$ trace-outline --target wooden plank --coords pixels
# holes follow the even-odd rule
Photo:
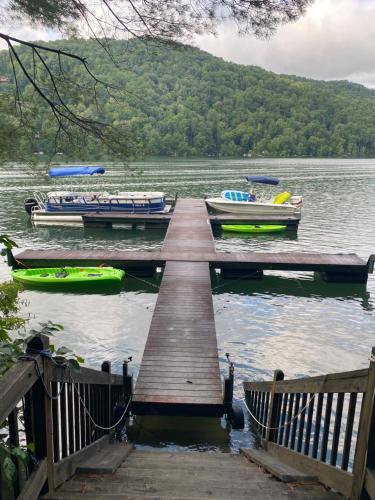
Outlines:
[[[98,452],[102,446],[108,443],[109,439],[108,434],[99,439],[77,452],[65,458],[54,464],[54,484],[56,488],[68,479],[74,475],[77,467],[80,463]]]
[[[317,481],[318,479],[317,475],[301,471],[296,468],[284,463],[284,462],[262,449],[244,449],[240,448],[240,453],[242,454],[251,461],[262,467],[283,482],[291,483],[300,482]]]
[[[368,468],[367,468],[366,472],[365,483],[365,487],[370,499],[374,499],[375,497],[375,470]]]
[[[47,462],[45,458],[38,464],[38,468],[34,471],[31,474],[24,486],[18,497],[17,496],[18,500],[35,500],[39,498],[39,495],[46,481],[47,477]]]
[[[151,384],[135,389],[133,401],[137,401],[139,395],[146,397],[149,396],[168,396],[176,399],[175,403],[178,403],[178,397],[184,397],[203,398],[199,401],[195,402],[203,404],[206,402],[206,396],[209,395],[210,399],[218,398],[218,402],[222,403],[222,391],[220,386],[213,387],[209,385],[201,384],[193,387],[187,386],[182,386],[179,384],[170,384],[167,386],[160,388],[157,384],[156,388]]]
[[[368,369],[364,369],[346,372],[343,372],[300,379],[286,380],[277,382],[275,390],[276,393],[285,393],[308,392],[312,393],[359,392],[365,392],[367,387]],[[272,382],[244,382],[243,386],[245,391],[254,390],[268,392],[272,389]]]
[[[299,453],[271,442],[267,443],[267,451],[274,456],[287,465],[294,467],[309,474],[316,475],[321,483],[340,492],[349,498],[354,481],[354,475],[330,465],[316,460],[312,458]]]
[[[89,368],[82,366],[79,371],[73,373],[67,368],[65,369],[56,365],[52,365],[52,372],[51,376],[53,382],[59,382],[62,380],[69,380],[71,374],[75,383],[107,385],[111,382],[112,385],[122,385],[122,377],[119,375],[111,374],[101,371]]]
[[[85,459],[81,460],[77,466],[76,470],[76,474],[113,474],[129,455],[134,448],[134,444],[114,443],[105,443],[98,452]]]
[[[200,396],[190,395],[184,396],[180,394],[176,397],[172,394],[166,394],[160,395],[156,394],[152,395],[148,395],[138,394],[132,401],[136,404],[140,402],[145,403],[161,403],[165,405],[169,403],[175,405],[198,405],[204,408],[205,406],[215,405],[222,406],[222,399],[215,396],[211,397],[207,396],[203,398]]]
[[[150,374],[151,376],[154,372],[156,376],[162,374],[169,376],[181,376],[182,373],[188,377],[191,375],[186,371],[186,368],[179,366],[158,368],[157,369],[151,366],[142,366],[139,372],[139,376],[146,374]],[[198,367],[194,372],[194,376],[203,376],[208,377],[211,375],[216,379],[217,367]]]
[[[172,383],[175,384],[183,384],[181,385],[201,383],[201,378],[198,378],[190,376],[189,377],[185,376],[180,377],[181,374],[177,373],[173,377],[161,376],[155,376],[151,375],[147,376],[146,375],[138,376],[137,382],[140,388],[144,382],[148,382],[152,384],[163,384],[167,385]],[[210,380],[209,378],[205,380],[205,385],[218,386],[218,381],[215,379]],[[219,385],[221,388],[221,383]]]
[[[0,424],[4,421],[20,400],[30,389],[38,379],[38,375],[36,371],[35,362],[33,361],[19,361],[14,365],[0,378],[0,392],[1,396],[0,401]],[[43,368],[40,356],[36,358],[40,372],[43,373]]]

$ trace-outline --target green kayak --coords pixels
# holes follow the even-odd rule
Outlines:
[[[88,284],[112,284],[119,283],[125,275],[125,271],[109,267],[61,267],[59,268],[43,268],[19,269],[12,271],[12,276],[15,281],[28,285],[49,285],[54,286],[64,284],[69,285]]]
[[[268,233],[281,232],[286,229],[286,225],[221,225],[221,229],[225,231],[237,232],[248,233]]]

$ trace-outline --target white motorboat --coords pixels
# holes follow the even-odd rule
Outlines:
[[[220,196],[214,197],[210,197],[205,199],[207,205],[217,211],[237,214],[256,215],[300,215],[303,202],[303,196],[293,196],[288,192],[283,192],[275,196],[259,195],[256,196],[253,191],[249,192],[227,190],[222,192]],[[279,180],[273,177],[263,176],[247,176],[246,179],[251,182],[275,185],[279,184]]]

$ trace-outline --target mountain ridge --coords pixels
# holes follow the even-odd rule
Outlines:
[[[196,47],[179,44],[173,46],[140,41],[111,41],[111,50],[125,62],[123,69],[119,69],[99,51],[98,44],[92,40],[75,39],[44,42],[44,45],[67,50],[86,57],[91,71],[99,78],[122,88],[122,100],[116,102],[102,92],[99,96],[99,107],[97,111],[88,95],[67,96],[70,105],[78,112],[97,119],[103,119],[115,126],[125,126],[131,137],[136,138],[142,155],[158,156],[237,156],[248,155],[271,156],[368,157],[375,156],[375,91],[359,84],[345,81],[323,81],[292,75],[280,75],[256,66],[241,65],[226,61]],[[34,127],[41,139],[35,147],[47,152],[55,130],[51,122],[47,120],[48,110],[42,104]],[[4,51],[0,52],[0,74],[12,77],[11,65]],[[66,69],[71,71],[72,78],[81,79],[86,84],[88,77],[71,64],[66,63]],[[102,153],[94,140],[87,144],[87,153],[100,157]],[[31,95],[30,85],[21,77],[21,84],[27,95]],[[26,49],[19,50],[27,60]]]

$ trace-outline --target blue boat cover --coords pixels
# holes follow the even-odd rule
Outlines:
[[[275,177],[259,175],[251,175],[245,177],[247,181],[252,182],[267,184],[274,185],[278,185],[279,183],[279,179],[275,178]]]
[[[101,174],[105,174],[105,168],[102,166],[68,166],[64,167],[54,167],[50,168],[49,173],[48,173],[50,177],[69,176],[86,175]]]

